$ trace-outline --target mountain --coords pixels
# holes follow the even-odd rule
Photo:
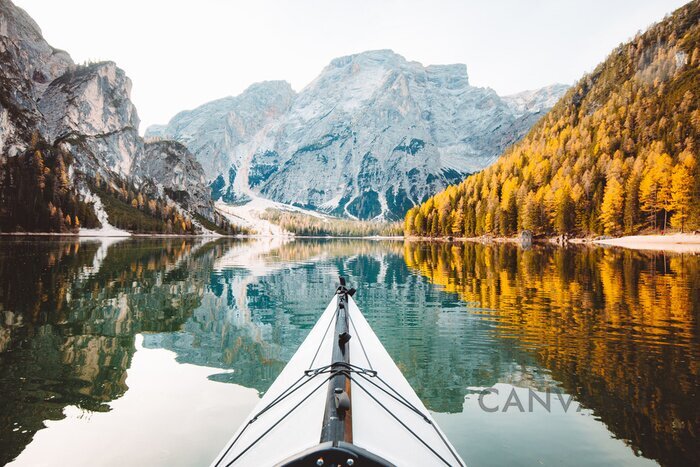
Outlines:
[[[26,150],[31,138],[31,131],[41,123],[42,118],[37,105],[37,101],[50,82],[75,65],[68,54],[53,48],[44,41],[38,26],[25,12],[6,0],[0,0],[0,78],[0,152],[8,156],[14,156]]]
[[[176,140],[187,146],[196,156],[210,180],[223,173],[227,173],[235,161],[245,159],[251,146],[255,146],[254,140],[261,131],[288,111],[296,95],[289,83],[282,81],[268,81],[252,85],[238,96],[225,98],[210,102],[190,111],[185,111],[178,114],[165,126],[152,126],[147,129],[146,136]]]
[[[174,141],[164,140],[146,142],[143,153],[134,161],[133,174],[142,191],[155,196],[161,196],[165,195],[176,201],[187,210],[209,219],[213,219],[215,215],[215,210],[213,201],[205,180],[204,172],[201,165],[184,145]],[[152,185],[153,181],[157,181],[156,185]]]
[[[553,107],[557,102],[566,92],[569,86],[561,84],[555,84],[535,90],[529,90],[503,97],[507,104],[516,115],[532,114],[537,117],[542,112],[546,113],[549,109]]]
[[[82,227],[107,229],[113,226],[130,231],[191,234],[213,230],[229,230],[225,219],[215,212],[202,170],[186,149],[177,143],[163,142],[147,147],[138,133],[139,120],[136,109],[130,99],[131,81],[113,61],[76,65],[67,53],[53,48],[45,41],[38,25],[22,10],[7,0],[0,1],[0,157],[0,231],[42,231],[75,232]]]
[[[422,66],[388,50],[377,50],[335,59],[297,96],[285,82],[267,82],[254,85],[239,96],[215,101],[177,115],[166,125],[148,128],[146,135],[174,139],[186,145],[203,165],[207,176],[213,183],[214,196],[228,201],[257,196],[339,215],[364,219],[400,217],[411,207],[439,189],[489,165],[507,146],[518,140],[566,88],[559,86],[507,98],[500,97],[492,89],[470,86],[465,64]]]
[[[77,169],[91,175],[100,172],[104,175],[114,172],[124,177],[129,177],[133,162],[143,151],[143,141],[138,134],[139,120],[135,106],[130,100],[131,82],[124,72],[112,62],[102,62],[72,68],[50,83],[39,100],[38,107],[44,118],[45,124],[43,135],[53,145],[61,147],[75,156]]]
[[[700,1],[689,3],[629,42],[616,48],[593,72],[585,76],[538,122],[524,139],[507,150],[494,165],[439,193],[408,212],[405,221],[405,233],[412,235],[447,236],[509,235],[525,228],[536,234],[587,235],[631,233],[652,229],[697,229],[700,225],[700,178],[697,161],[700,137]],[[510,97],[510,105],[528,108],[521,97]]]

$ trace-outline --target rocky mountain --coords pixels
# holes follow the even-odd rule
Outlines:
[[[538,118],[544,113],[554,106],[567,90],[569,86],[561,84],[555,84],[538,89],[524,91],[511,95],[502,97],[514,113],[519,116],[526,114],[530,114]]]
[[[256,139],[260,136],[261,132],[287,112],[296,96],[289,83],[282,81],[268,81],[252,85],[238,96],[225,98],[210,102],[190,111],[184,111],[176,115],[168,125],[155,125],[147,129],[146,136],[164,139],[174,139],[184,144],[194,153],[204,169],[206,176],[211,180],[222,174],[227,174],[230,168],[240,165],[240,161],[245,159],[250,151],[257,149]]]
[[[93,174],[100,169],[106,174],[111,170],[123,175],[129,175],[132,160],[142,149],[143,144],[138,135],[138,115],[129,97],[132,84],[123,71],[112,62],[83,65],[75,65],[67,53],[53,48],[45,41],[39,27],[28,14],[7,0],[0,0],[0,49],[2,68],[0,79],[3,85],[0,95],[0,150],[3,155],[10,156],[16,155],[27,149],[33,136],[42,138],[52,145],[61,146],[74,155],[78,167]]]
[[[489,165],[507,146],[520,139],[540,116],[567,87],[560,85],[505,98],[498,96],[492,89],[470,86],[465,64],[422,66],[388,50],[366,52],[333,60],[314,81],[295,96],[288,83],[259,83],[237,97],[219,100],[177,115],[167,125],[148,128],[147,134],[175,139],[188,146],[202,164],[209,179],[213,181],[214,194],[228,201],[252,195],[344,216],[363,218],[399,218],[410,208],[441,188]],[[242,128],[241,115],[258,114],[255,123]]]
[[[76,65],[67,53],[53,48],[44,40],[40,28],[27,14],[8,0],[0,1],[0,231],[75,231],[82,227],[97,228],[108,222],[123,229],[142,232],[175,233],[197,233],[205,229],[214,230],[228,223],[216,213],[200,166],[180,143],[165,141],[146,147],[138,132],[139,120],[136,109],[130,99],[131,81],[113,61]]]
[[[149,128],[147,137],[160,140],[146,145],[138,133],[139,119],[130,97],[131,81],[113,61],[76,65],[67,53],[53,48],[45,41],[37,24],[9,0],[0,0],[0,202],[0,230],[72,230],[101,223],[108,218],[125,229],[183,233],[195,231],[206,223],[191,216],[203,216],[211,229],[224,221],[214,210],[212,198],[232,201],[260,197],[347,217],[395,219],[438,189],[488,165],[507,146],[521,137],[564,88],[559,86],[502,98],[490,89],[470,86],[465,65],[424,66],[385,49],[334,59],[315,80],[298,94],[283,80],[253,84],[239,96],[221,99],[176,115],[168,125]],[[36,200],[32,216],[16,215],[27,195]],[[90,213],[91,207],[109,209],[111,213]],[[20,197],[17,183],[24,187]]]
[[[181,206],[206,218],[213,219],[215,215],[214,204],[207,184],[202,166],[185,146],[175,141],[163,140],[146,142],[144,150],[134,162],[132,173],[138,185],[142,186],[142,190],[155,195],[165,195],[178,202]]]
[[[42,119],[36,103],[50,82],[75,65],[67,53],[53,48],[43,40],[40,29],[30,16],[7,0],[0,0],[0,79],[0,154],[15,156],[27,149],[30,142],[32,129],[41,125]]]
[[[49,84],[38,103],[45,122],[44,136],[53,144],[63,148],[75,156],[78,168],[89,174],[100,172],[104,175],[114,172],[119,175],[126,177],[130,176],[133,162],[143,151],[143,141],[138,134],[139,120],[136,109],[130,100],[131,82],[124,72],[111,61],[72,68]]]

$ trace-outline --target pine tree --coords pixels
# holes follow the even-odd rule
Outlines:
[[[672,197],[671,182],[672,171],[673,163],[671,158],[668,154],[664,153],[656,163],[654,173],[657,179],[658,189],[657,200],[659,208],[664,212],[662,229],[665,230],[667,228],[668,212],[672,209],[673,203]]]
[[[631,234],[636,230],[639,219],[639,184],[640,182],[638,174],[633,174],[628,180],[626,187],[626,194],[624,204],[624,219],[623,224],[625,233]]]
[[[566,187],[557,189],[554,196],[554,226],[557,233],[562,235],[571,233],[575,224],[575,215],[573,202],[568,189]]]
[[[683,232],[691,205],[692,196],[691,198],[692,180],[688,171],[683,164],[677,164],[673,171],[672,179],[671,198],[672,199],[671,208],[674,212],[671,222],[674,227],[678,228]]]
[[[418,212],[415,217],[414,222],[414,229],[413,231],[416,235],[423,236],[426,234],[426,225],[424,216],[422,212]]]
[[[603,225],[605,234],[617,234],[620,230],[622,223],[622,219],[624,200],[624,194],[622,186],[615,178],[611,178],[605,188],[603,200],[601,207],[600,219]]]
[[[649,220],[652,227],[656,229],[658,205],[658,188],[657,181],[653,174],[653,170],[647,170],[641,180],[639,188],[639,195],[640,207],[642,211],[648,214]]]
[[[464,204],[464,200],[465,199],[461,198],[457,204],[456,208],[453,212],[453,216],[451,220],[451,234],[455,236],[459,237],[463,235],[464,223],[464,217],[465,209]]]
[[[439,235],[439,221],[437,212],[433,212],[433,214],[430,220],[430,236],[433,237],[438,237]]]
[[[417,208],[413,208],[409,209],[404,220],[404,230],[407,235],[411,235],[411,234],[415,233],[414,228],[414,224]]]

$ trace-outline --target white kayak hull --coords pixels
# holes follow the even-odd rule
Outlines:
[[[318,321],[292,358],[227,445],[211,466],[250,465],[262,466],[271,465],[465,465],[368,324],[347,289],[342,285]],[[343,342],[336,332],[344,323],[350,339]],[[345,363],[337,361],[339,356],[345,357]]]

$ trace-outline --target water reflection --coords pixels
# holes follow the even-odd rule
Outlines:
[[[591,408],[617,437],[626,440],[642,454],[668,465],[693,465],[699,456],[696,431],[700,423],[700,410],[697,405],[700,384],[698,315],[700,302],[700,257],[643,253],[626,250],[593,248],[542,248],[524,250],[508,245],[429,243],[406,243],[404,253],[406,263],[435,283],[469,301],[495,311],[487,318],[494,322],[494,334],[501,340],[515,342],[535,355],[539,365],[551,370],[553,378],[586,407]]]
[[[44,421],[63,419],[63,407],[71,405],[90,411],[108,411],[106,403],[122,395],[128,389],[125,384],[126,372],[134,352],[134,334],[141,332],[177,331],[199,304],[206,276],[199,273],[220,253],[221,245],[199,245],[189,241],[125,242],[107,245],[96,242],[29,240],[3,240],[0,246],[0,412],[0,464],[13,459],[31,440],[35,432],[44,427]]]
[[[294,352],[326,305],[339,274],[361,290],[356,297],[367,319],[427,406],[438,413],[460,415],[474,412],[473,388],[498,384],[538,390],[563,389],[603,422],[614,436],[626,441],[643,455],[669,465],[687,463],[698,457],[694,432],[698,425],[698,318],[700,258],[641,254],[617,250],[536,248],[525,251],[507,245],[439,244],[343,240],[306,240],[262,239],[246,241],[143,240],[93,241],[26,239],[0,242],[0,465],[18,456],[46,420],[62,420],[68,408],[106,412],[129,390],[125,382],[135,351],[135,335],[142,334],[143,348],[172,350],[178,362],[213,368],[205,373],[211,381],[241,385],[263,394]],[[508,461],[486,443],[474,444],[465,438],[455,441],[466,460]],[[590,464],[608,462],[598,443],[576,438]],[[447,418],[448,436],[464,433],[464,418]],[[523,440],[522,433],[505,429],[509,438]],[[481,417],[478,423],[499,423],[500,418]],[[623,453],[627,462],[636,459],[630,449]],[[575,429],[560,436],[574,440]]]

